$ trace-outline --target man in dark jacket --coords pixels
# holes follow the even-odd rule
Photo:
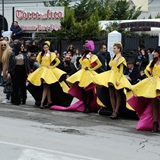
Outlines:
[[[128,80],[129,80],[132,85],[137,83],[139,78],[140,78],[140,70],[138,69],[139,68],[134,66],[134,61],[131,60],[127,62],[127,68],[125,68],[124,74]]]
[[[12,31],[12,37],[11,37],[13,40],[18,39],[20,39],[22,34],[22,30],[18,24],[17,20],[16,22],[15,20],[14,22],[11,26],[10,30]]]
[[[106,45],[100,45],[100,50],[97,54],[98,57],[102,64],[102,66],[98,69],[95,71],[98,73],[104,72],[105,71],[110,70],[109,61],[110,63],[111,56],[110,58],[110,53],[105,50],[107,50]]]
[[[72,75],[76,72],[76,69],[73,63],[68,60],[65,60],[63,63],[62,70],[66,72],[67,73],[67,77],[65,78],[67,78]]]

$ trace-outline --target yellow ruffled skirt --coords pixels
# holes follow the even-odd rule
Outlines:
[[[75,83],[78,82],[78,86],[84,88],[88,86],[92,83],[93,83],[93,77],[98,74],[94,71],[91,71],[83,69],[80,70],[68,78],[67,79],[68,84],[71,86]]]
[[[139,97],[152,98],[157,98],[155,97],[160,96],[160,80],[159,76],[153,76],[155,77],[150,77],[145,79],[141,81],[135,85],[131,86],[133,87],[131,88],[135,96]]]
[[[45,66],[43,66],[39,68],[32,73],[28,76],[28,81],[34,85],[36,86],[40,86],[42,83],[51,84],[58,82],[61,77],[66,74],[65,72],[57,68],[48,68]],[[63,91],[67,93],[69,89],[69,88],[63,81],[61,82],[60,83],[60,84],[63,89]]]
[[[118,87],[116,84],[117,78],[118,78],[120,73],[118,71],[110,70],[111,71],[107,71],[100,74],[98,74],[95,76],[93,78],[94,83],[98,86],[104,86],[108,88],[110,86],[114,86],[114,88],[118,90],[121,89],[125,88],[130,89],[131,89],[131,85],[127,78],[123,75],[122,75],[120,79]]]

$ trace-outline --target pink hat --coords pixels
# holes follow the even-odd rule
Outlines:
[[[94,51],[95,48],[94,43],[92,40],[87,41],[84,45],[84,49],[88,51],[92,51],[90,52]]]

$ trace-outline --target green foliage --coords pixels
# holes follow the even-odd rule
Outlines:
[[[113,14],[111,16],[111,20],[126,20],[133,19],[137,19],[138,17],[141,13],[141,8],[140,6],[137,10],[135,6],[134,5],[131,9],[130,6],[129,2],[126,1],[128,0],[118,0],[120,1],[116,1],[116,2],[111,4],[111,8],[113,12]]]
[[[69,7],[65,7],[65,12],[64,17],[61,21],[61,27],[68,30],[74,26],[75,21],[74,14],[74,10],[72,9],[67,8]]]
[[[67,6],[71,3],[69,2],[73,2],[70,0],[54,0],[50,1],[45,1],[43,2],[45,7],[59,6]]]
[[[96,0],[81,0],[81,3],[76,3],[73,8],[74,8],[75,12],[75,17],[77,22],[81,21],[82,19],[84,22],[89,19],[95,10],[99,11],[97,13],[99,17],[99,20],[109,20],[112,14],[112,11],[110,7],[111,1],[112,0],[98,0],[100,1]]]
[[[148,18],[148,19],[152,19],[151,13],[149,17]]]
[[[99,33],[100,29],[98,20],[99,20],[98,14],[98,10],[96,10],[91,16],[88,21],[87,20],[83,27],[84,40],[85,39],[95,39],[93,40],[99,39]]]
[[[156,18],[160,18],[160,13],[158,13],[155,18],[158,19]]]
[[[106,29],[108,33],[109,33],[115,30],[119,31],[120,30],[119,25],[119,23],[117,22],[110,22],[107,26],[106,24]]]

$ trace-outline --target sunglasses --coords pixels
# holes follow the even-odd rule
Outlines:
[[[2,46],[6,46],[6,44],[2,44],[1,46],[4,47]]]

